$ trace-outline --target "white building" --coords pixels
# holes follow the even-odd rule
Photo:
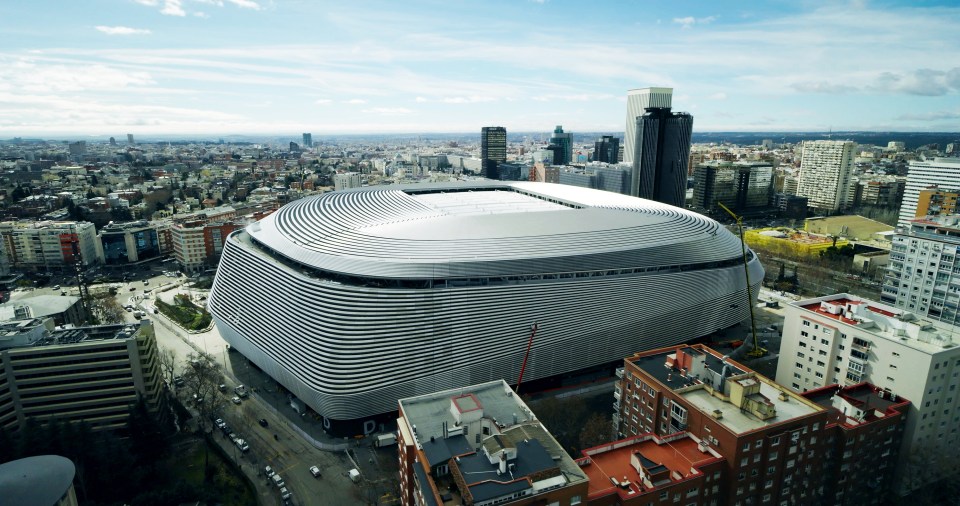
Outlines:
[[[939,185],[940,188],[960,188],[960,158],[936,158],[932,160],[915,160],[910,162],[907,178],[898,221],[898,226],[906,227],[915,218],[920,191],[934,185]]]
[[[357,188],[361,186],[361,173],[349,172],[347,173],[338,173],[334,175],[334,183],[335,191],[338,191],[351,188]]]
[[[7,258],[13,267],[38,270],[62,269],[75,266],[78,261],[84,267],[103,262],[103,255],[94,225],[88,222],[47,221],[33,222],[20,221],[16,222],[11,221],[0,223],[0,233]]]
[[[180,223],[171,227],[171,237],[173,245],[174,256],[185,272],[190,273],[197,272],[206,267],[207,254],[205,245],[204,228],[202,224],[186,224]]]
[[[950,326],[936,327],[929,321],[918,319],[913,313],[848,294],[837,294],[794,302],[786,305],[784,329],[776,378],[777,382],[800,392],[831,384],[851,385],[866,381],[883,389],[891,395],[908,399],[911,403],[904,431],[900,459],[906,459],[914,452],[956,445],[960,440],[960,392],[956,389],[960,383],[960,347]]]
[[[808,198],[808,207],[823,211],[835,211],[846,207],[852,203],[853,195],[853,184],[852,175],[855,144],[851,141],[840,141],[818,140],[820,141],[804,141],[801,159],[801,165],[796,195]]]
[[[627,97],[627,106],[624,145],[623,163],[632,163],[636,141],[636,134],[637,118],[645,113],[645,109],[651,107],[668,108],[672,107],[672,88],[654,87],[628,90]]]
[[[901,228],[893,238],[890,259],[881,297],[881,301],[909,311],[918,313],[935,320],[955,325],[959,323],[958,315],[960,304],[960,215],[932,217],[911,221],[908,228]]]

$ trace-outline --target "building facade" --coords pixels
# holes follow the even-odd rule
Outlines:
[[[506,161],[507,143],[507,136],[506,127],[482,127],[481,134],[481,152],[482,176],[492,179],[499,179],[499,175],[497,169],[497,164],[501,163]]]
[[[803,141],[800,172],[796,194],[808,198],[808,206],[821,212],[834,212],[850,206],[854,195],[854,183],[852,176],[855,144],[851,141],[839,141],[820,140],[816,141]]]
[[[564,132],[561,125],[557,125],[550,139],[550,144],[557,146],[560,155],[560,159],[558,162],[555,157],[554,165],[565,165],[571,163],[573,159],[573,145],[572,134],[568,132]]]
[[[398,439],[399,474],[402,504],[411,506],[453,504],[477,506],[512,505],[540,505],[573,506],[586,503],[589,482],[574,461],[504,380],[490,382],[399,400]]]
[[[533,322],[542,322],[527,365],[525,380],[541,379],[616,362],[635,350],[691,340],[748,318],[747,295],[740,240],[715,221],[692,212],[623,195],[556,184],[478,181],[370,187],[296,200],[266,218],[228,236],[208,305],[224,339],[325,418],[331,429],[354,434],[375,430],[378,416],[394,409],[397,399],[423,394],[425,388],[462,386],[502,378],[515,384],[525,349],[509,344],[526,337]],[[758,285],[764,276],[758,259],[748,250],[750,277]],[[698,318],[676,317],[695,310]]]
[[[935,159],[915,160],[910,161],[898,222],[898,226],[907,227],[910,221],[916,218],[920,192],[936,185],[944,189],[960,188],[960,158],[933,158]]]
[[[133,264],[158,258],[161,254],[160,242],[156,226],[144,221],[123,223],[112,223],[102,228],[98,236],[103,253],[104,263],[108,265],[118,265]]]
[[[771,188],[773,169],[769,163],[739,162],[714,162],[697,165],[694,171],[695,182],[692,205],[696,208],[703,209],[709,212],[723,212],[717,204],[718,202],[735,211],[763,208],[770,206]]]
[[[334,174],[333,181],[334,179],[334,187],[335,191],[339,191],[352,188],[359,188],[362,184],[362,175],[357,172],[348,172],[346,173],[340,173]]]
[[[954,325],[960,324],[960,216],[954,215],[912,220],[907,228],[901,227],[892,239],[892,248],[880,300],[906,311],[913,312],[934,320]]]
[[[826,443],[828,416],[827,410],[707,347],[682,345],[637,353],[625,359],[620,381],[615,389],[614,420],[619,437],[627,437],[649,433],[662,437],[683,433],[698,434],[700,444],[725,458],[716,504],[772,504],[788,506],[800,504],[821,505],[826,483],[818,465]]]
[[[620,142],[619,138],[611,136],[603,136],[595,142],[594,146],[593,161],[612,164],[619,163],[620,147]]]
[[[818,389],[830,384],[851,385],[868,382],[880,388],[893,402],[902,397],[911,401],[899,452],[901,465],[912,456],[928,454],[932,459],[939,449],[954,447],[960,439],[960,400],[956,393],[960,380],[960,348],[954,340],[952,327],[939,328],[907,311],[846,293],[792,302],[786,306],[783,335],[777,372],[777,381],[799,392]],[[931,481],[940,477],[932,466],[928,477]]]
[[[921,218],[929,216],[945,216],[958,214],[958,198],[960,198],[960,190],[954,189],[940,189],[937,185],[919,191],[917,202],[917,207],[915,213],[915,218]]]
[[[627,90],[627,104],[623,156],[622,162],[630,164],[633,162],[636,144],[636,135],[637,119],[645,113],[647,108],[672,108],[672,88],[656,87],[658,88],[646,88]]]
[[[102,263],[102,255],[94,224],[87,222],[42,221],[38,222],[0,222],[0,236],[12,267],[28,270],[71,270],[77,267],[88,267]]]
[[[631,195],[664,203],[678,207],[685,207],[686,197],[688,162],[691,145],[693,117],[686,113],[672,113],[669,108],[651,108],[636,119],[636,126],[631,178]]]
[[[152,412],[161,409],[162,374],[160,370],[157,346],[152,326],[147,319],[136,325],[111,325],[54,330],[24,346],[13,347],[0,351],[0,425],[9,430],[18,430],[30,417],[42,422],[52,418],[64,421],[84,421],[96,430],[121,428],[126,426],[131,406],[141,397]]]

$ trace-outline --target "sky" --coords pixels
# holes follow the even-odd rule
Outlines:
[[[182,0],[31,0],[0,3],[0,137],[167,135],[427,133],[478,132],[482,126],[503,126],[514,132],[551,132],[556,124],[572,132],[622,132],[626,123],[626,90],[654,86],[673,87],[673,109],[694,115],[694,131],[960,131],[960,1],[690,1],[440,0],[436,1]]]

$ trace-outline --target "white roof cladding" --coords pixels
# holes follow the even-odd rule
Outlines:
[[[741,256],[739,239],[713,220],[685,210],[660,203],[609,192],[549,183],[473,181],[449,184],[427,184],[360,188],[294,201],[246,230],[256,241],[286,257],[307,266],[338,273],[375,278],[422,279],[523,275],[543,273],[683,265],[727,260]]]

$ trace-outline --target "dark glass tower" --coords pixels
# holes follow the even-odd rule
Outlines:
[[[553,135],[550,139],[550,144],[557,146],[561,149],[561,157],[559,161],[555,160],[554,165],[566,165],[572,162],[572,134],[563,132],[562,126],[557,125],[554,131]]]
[[[619,139],[612,136],[603,136],[595,142],[594,151],[594,161],[608,163],[618,163],[619,153]]]
[[[679,207],[685,206],[687,168],[691,144],[693,117],[687,113],[672,113],[670,108],[647,108],[645,113],[637,118],[635,144],[631,182],[631,195],[664,203]]]
[[[497,168],[498,164],[506,161],[506,127],[483,127],[481,134],[481,144],[482,176],[492,179],[499,179],[499,172]]]

